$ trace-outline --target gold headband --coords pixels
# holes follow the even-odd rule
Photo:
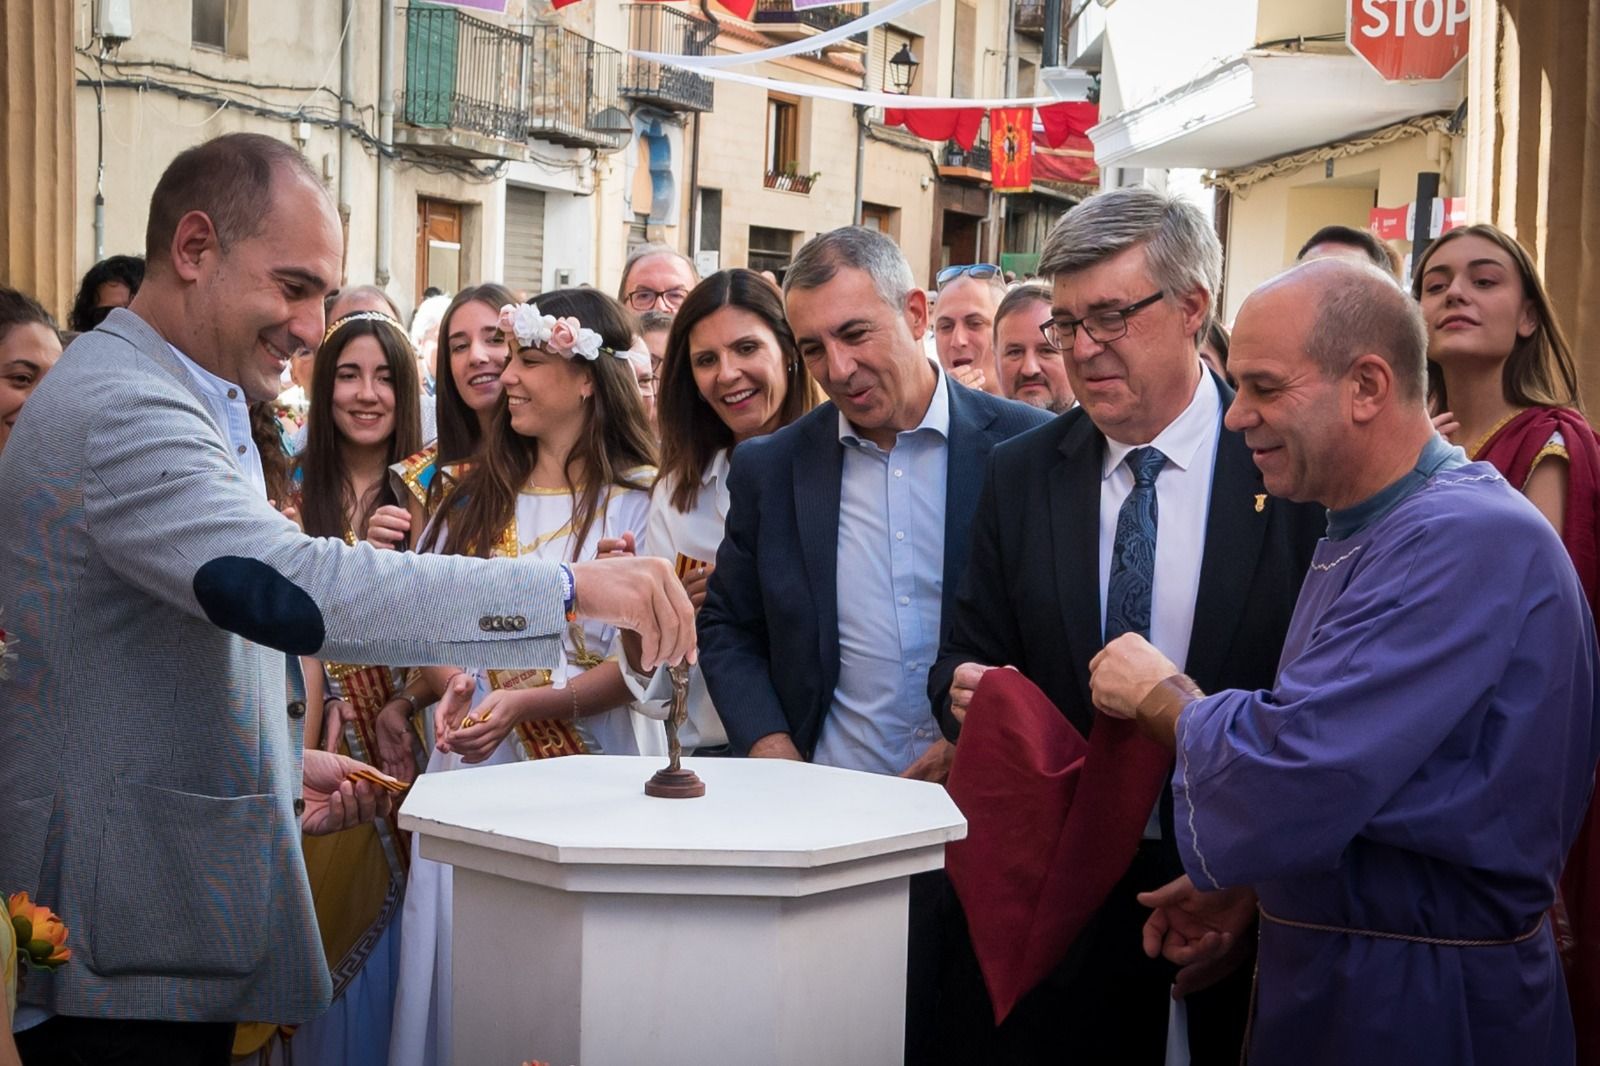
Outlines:
[[[410,338],[403,326],[394,318],[382,312],[376,311],[355,311],[342,316],[329,325],[321,341],[321,346],[325,346],[338,330],[348,324],[358,321],[375,321],[385,323],[397,331],[409,347],[411,346]]]

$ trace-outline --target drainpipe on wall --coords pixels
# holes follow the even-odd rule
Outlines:
[[[394,112],[394,23],[396,15],[394,0],[380,0],[380,55],[378,111],[379,115],[379,138],[375,282],[385,289],[391,280],[391,248],[393,204],[393,176],[392,167]]]
[[[341,126],[339,144],[338,196],[337,205],[343,237],[340,286],[347,284],[350,244],[350,225],[353,195],[353,138],[351,132],[354,120],[353,96],[355,75],[355,36],[352,23],[355,0],[341,0],[342,32],[340,88],[340,106]]]

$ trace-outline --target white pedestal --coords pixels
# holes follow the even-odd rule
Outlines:
[[[454,866],[453,1045],[456,1066],[516,1066],[531,1058],[562,1066],[797,1066],[819,1063],[895,1064],[903,1058],[908,876],[942,867],[944,844],[965,837],[966,822],[940,786],[778,760],[685,759],[708,787],[703,799],[656,799],[643,795],[643,784],[663,762],[658,757],[565,757],[420,777],[401,811],[401,826],[422,835],[422,855]]]

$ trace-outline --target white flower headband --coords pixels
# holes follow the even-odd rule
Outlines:
[[[540,312],[535,303],[505,305],[500,310],[499,327],[503,334],[515,337],[520,348],[540,346],[569,359],[580,357],[593,362],[602,353],[625,359],[627,354],[603,345],[600,334],[581,325],[576,317],[557,317]]]

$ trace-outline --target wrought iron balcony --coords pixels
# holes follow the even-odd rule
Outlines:
[[[1014,20],[1016,28],[1020,31],[1029,32],[1035,35],[1042,34],[1045,18],[1046,0],[1016,0],[1016,6],[1014,10]]]
[[[867,11],[864,3],[841,4],[825,7],[795,8],[791,0],[757,0],[751,19],[764,31],[798,37],[837,28],[861,17]],[[847,39],[863,47],[867,46],[868,38],[864,31]]]
[[[969,149],[964,149],[954,141],[947,141],[939,157],[941,176],[988,182],[991,177],[991,150],[987,139],[980,139]]]
[[[478,19],[453,8],[416,7],[406,8],[405,84],[399,95],[399,118],[416,131],[396,134],[401,141],[459,155],[519,158],[530,136],[572,146],[614,149],[627,141],[631,127],[617,89],[621,54],[558,26],[536,26],[520,31]]]
[[[528,134],[551,142],[579,147],[618,148],[631,137],[632,123],[625,110],[619,89],[623,54],[557,25],[529,27],[530,57],[526,77],[529,101]]]
[[[713,84],[710,78],[686,70],[630,57],[625,58],[620,93],[625,97],[674,111],[710,111],[713,103]],[[628,4],[630,50],[693,56],[705,55],[715,29],[705,21],[657,3]]]

